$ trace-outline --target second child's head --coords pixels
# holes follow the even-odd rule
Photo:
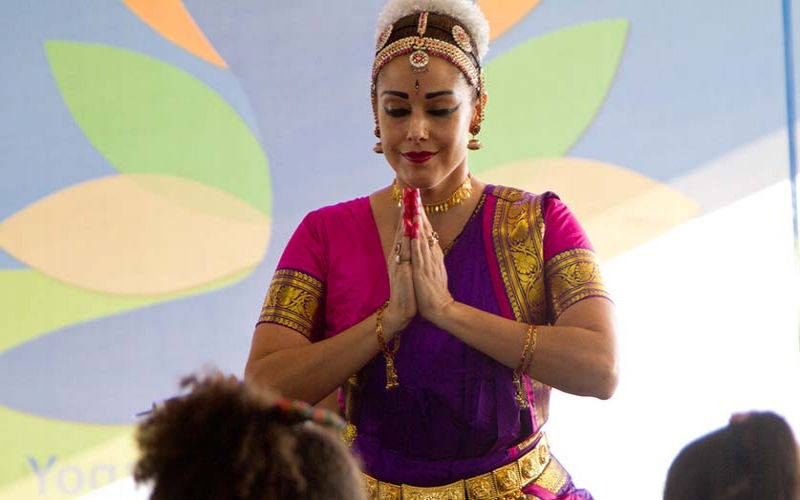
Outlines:
[[[664,500],[800,500],[800,473],[797,444],[790,427],[783,418],[773,412],[753,412],[734,416],[727,426],[701,437],[687,445],[674,460],[669,470],[664,493]]]

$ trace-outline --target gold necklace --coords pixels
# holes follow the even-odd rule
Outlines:
[[[423,208],[428,215],[436,213],[446,212],[452,208],[458,206],[471,197],[473,189],[471,182],[471,175],[468,175],[464,182],[443,202],[431,204],[423,204]],[[392,185],[392,199],[398,206],[402,206],[402,191],[395,178]]]

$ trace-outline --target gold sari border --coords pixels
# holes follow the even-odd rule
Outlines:
[[[543,281],[543,235],[545,230],[542,209],[542,196],[530,194],[520,190],[497,185],[493,193],[498,199],[493,216],[492,239],[500,273],[515,320],[536,324],[547,324],[545,289]]]
[[[583,248],[574,248],[562,252],[549,259],[545,265],[545,275],[550,287],[550,305],[554,315],[553,321],[569,307],[579,301],[591,297],[602,297],[610,300],[610,296],[603,283],[598,260],[596,254],[591,250]]]
[[[516,320],[527,323],[544,325],[549,323],[544,275],[543,240],[545,228],[543,209],[544,196],[525,192],[519,189],[502,186],[496,186],[492,193],[497,199],[492,222],[492,240],[500,274],[509,304]],[[541,428],[548,419],[548,410],[550,387],[535,380],[529,378],[534,401],[533,414],[535,429]]]
[[[275,272],[264,302],[258,323],[273,323],[285,326],[298,332],[310,340],[320,327],[323,311],[324,284],[320,280],[308,274],[293,269],[280,269]]]

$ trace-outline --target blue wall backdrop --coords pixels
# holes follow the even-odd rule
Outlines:
[[[241,375],[264,294],[282,248],[303,215],[314,208],[369,193],[391,182],[391,169],[374,153],[369,88],[375,22],[381,0],[296,1],[127,0],[74,2],[9,0],[0,5],[0,439],[0,499],[75,498],[129,476],[135,450],[130,440],[137,412],[175,393],[180,376],[209,366]],[[618,489],[633,481],[646,498],[658,498],[668,461],[687,439],[723,423],[726,411],[769,406],[796,420],[798,377],[797,271],[788,115],[786,29],[798,25],[779,2],[583,0],[481,0],[494,31],[485,67],[490,100],[482,140],[486,148],[470,156],[477,177],[534,191],[555,190],[579,214],[607,266],[609,283],[618,298],[624,375],[618,396],[604,403],[563,396],[554,400],[554,431],[580,483],[606,497],[624,498]],[[646,472],[638,470],[649,453],[654,459]],[[645,450],[638,432],[654,440]],[[607,446],[619,450],[605,463]],[[716,376],[703,367],[720,366]]]

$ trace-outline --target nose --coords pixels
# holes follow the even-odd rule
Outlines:
[[[422,116],[418,113],[414,113],[409,121],[407,136],[407,139],[417,143],[429,139],[429,133],[427,119],[424,115]]]

